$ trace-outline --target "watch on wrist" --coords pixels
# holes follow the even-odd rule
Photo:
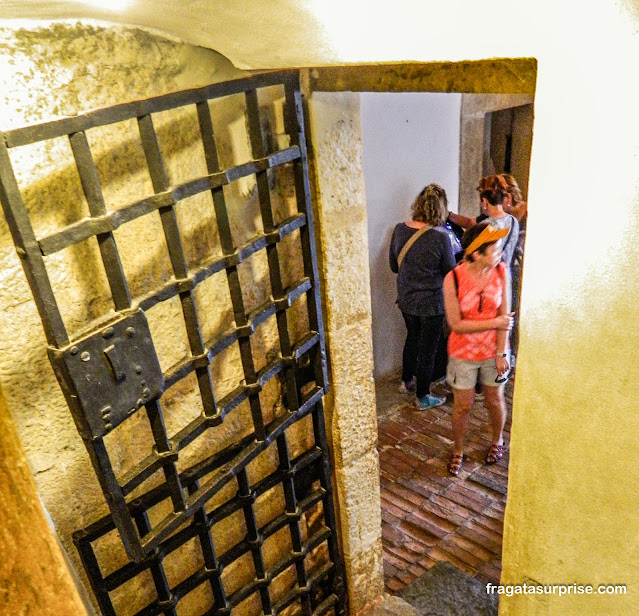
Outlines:
[[[508,353],[498,353],[497,352],[496,357],[506,358],[508,357]]]

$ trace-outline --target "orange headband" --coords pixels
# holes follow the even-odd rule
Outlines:
[[[509,229],[501,229],[494,227],[489,224],[483,230],[471,243],[464,251],[465,255],[468,255],[475,251],[483,245],[489,243],[496,241],[504,237],[509,233]]]

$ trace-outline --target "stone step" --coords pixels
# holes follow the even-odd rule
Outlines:
[[[398,592],[396,596],[405,601],[415,608],[418,616],[498,616],[498,596],[494,594],[487,594],[485,585],[446,561],[441,561],[436,564],[425,573]],[[385,616],[388,612],[380,612],[379,616]],[[404,614],[409,612],[399,612],[395,614]]]

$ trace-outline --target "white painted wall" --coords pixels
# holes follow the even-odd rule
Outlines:
[[[388,253],[390,238],[395,224],[410,217],[410,207],[415,197],[424,186],[433,182],[440,184],[447,192],[450,210],[457,211],[459,176],[461,94],[435,93],[362,93],[361,98],[361,121],[363,140],[363,164],[367,204],[374,356],[376,377],[388,374],[401,368],[401,356],[405,333],[404,323],[396,303],[396,280],[388,266]]]

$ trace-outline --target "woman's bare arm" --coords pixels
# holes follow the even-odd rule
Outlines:
[[[510,213],[520,222],[527,213],[527,202],[521,200],[517,205],[513,205],[510,209],[511,209]]]
[[[502,293],[502,302],[498,310],[498,315],[504,315],[509,317],[511,326],[506,329],[497,329],[497,348],[496,350],[498,354],[503,354],[505,351],[508,338],[508,334],[512,325],[512,317],[514,313],[508,313],[508,306],[510,301],[509,297],[510,293],[509,294],[508,276],[505,275]],[[504,268],[506,274],[508,270]]]
[[[509,358],[503,356],[505,353],[510,327],[506,330],[502,329],[497,329],[497,342],[495,362],[497,370],[499,375],[506,373],[510,368]],[[511,317],[511,327],[512,325],[512,317],[515,313],[508,313],[509,297],[508,280],[508,276],[505,276],[504,281],[504,285],[502,293],[502,302],[497,313]],[[506,274],[509,268],[505,268]]]
[[[451,221],[465,229],[472,227],[476,222],[476,218],[473,218],[451,212],[450,211],[448,216]]]

